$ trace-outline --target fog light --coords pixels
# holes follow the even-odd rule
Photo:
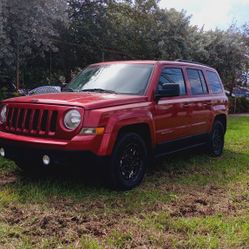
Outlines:
[[[50,163],[50,157],[48,155],[44,155],[42,159],[44,165],[49,165]]]
[[[0,148],[0,156],[5,157],[5,149],[4,148]]]

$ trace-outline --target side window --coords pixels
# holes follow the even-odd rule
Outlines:
[[[187,73],[191,87],[191,91],[192,95],[196,95],[209,93],[208,92],[208,91],[204,76],[202,71],[197,69],[187,69]]]
[[[186,89],[185,82],[182,70],[179,68],[165,68],[162,72],[160,76],[159,85],[158,83],[158,87],[159,91],[162,87],[164,85],[168,83],[175,83],[179,84],[180,90],[180,94],[181,96],[186,95]]]
[[[217,74],[217,73],[209,71],[207,71],[207,75],[209,83],[210,86],[213,93],[221,93],[222,91],[222,86],[219,78]]]

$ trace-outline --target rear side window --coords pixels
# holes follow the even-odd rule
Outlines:
[[[186,89],[185,82],[182,70],[179,68],[165,68],[162,72],[160,76],[159,84],[158,85],[158,89],[162,88],[163,85],[169,83],[175,83],[179,84],[180,90],[180,94],[181,96],[186,95]]]
[[[208,93],[208,91],[204,76],[202,71],[197,69],[187,69],[187,73],[188,77],[191,87],[191,91],[192,95],[197,95],[204,94]]]
[[[207,75],[209,84],[211,89],[213,93],[222,93],[223,89],[222,91],[222,86],[219,78],[217,74],[217,73],[209,71],[207,71]]]

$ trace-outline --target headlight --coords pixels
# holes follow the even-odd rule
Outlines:
[[[79,111],[75,110],[71,110],[67,112],[64,118],[64,124],[67,129],[72,130],[76,129],[79,125],[81,122],[81,115]]]
[[[6,117],[7,109],[5,104],[1,109],[0,116],[0,124],[2,124],[6,122],[7,116]]]

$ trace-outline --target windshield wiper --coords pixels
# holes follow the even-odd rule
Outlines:
[[[108,90],[99,88],[94,88],[90,89],[84,89],[79,91],[82,92],[91,92],[106,93],[111,93],[116,94],[116,92],[112,90]]]
[[[64,87],[64,89],[63,87],[61,91],[64,92],[74,92],[74,90],[72,88],[68,87]]]

